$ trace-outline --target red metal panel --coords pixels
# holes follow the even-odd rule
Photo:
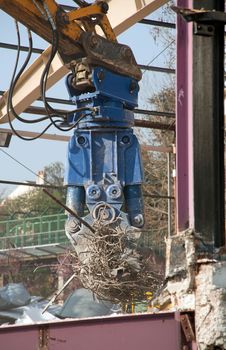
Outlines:
[[[0,328],[0,349],[3,350],[26,350],[30,349],[31,350],[35,349],[35,350],[39,349],[39,332],[38,327],[23,326],[16,326],[14,327]]]
[[[38,325],[26,326],[0,327],[0,349],[9,350],[35,350],[39,349],[52,350],[71,350],[75,349],[84,350],[140,350],[148,350],[152,349],[159,350],[177,350],[181,349],[181,331],[179,318],[177,314],[171,313],[164,313],[153,315],[149,314],[120,316],[114,317],[106,317],[58,322]]]

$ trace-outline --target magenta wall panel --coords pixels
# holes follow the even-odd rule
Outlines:
[[[192,132],[192,23],[186,23],[182,16],[177,15],[177,38],[176,36],[177,49],[176,80],[176,134],[176,187],[177,209],[177,227],[178,231],[182,231],[194,225],[193,200],[193,170],[192,166],[193,162],[193,157],[192,152],[193,147]],[[183,8],[193,8],[193,0],[177,0],[177,6]]]
[[[12,326],[0,328],[0,349],[5,350],[35,350],[39,349],[48,350],[111,350],[148,350],[152,349],[157,350],[177,350],[181,349],[181,330],[180,326],[179,315],[172,313],[164,313],[153,315],[149,314],[122,316],[107,317],[66,321],[61,321],[53,323],[39,325],[25,326]]]

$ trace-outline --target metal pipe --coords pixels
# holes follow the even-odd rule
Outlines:
[[[139,109],[134,109],[134,113],[136,114],[149,115],[162,117],[175,118],[175,114],[174,112],[158,111],[149,110]],[[23,112],[34,114],[38,114],[42,115],[46,114],[45,109],[41,107],[30,106]],[[72,101],[64,99],[55,98],[51,97],[47,97],[46,100],[49,102],[62,104],[73,105],[75,104]],[[0,95],[3,95],[5,92],[6,91],[0,90]],[[42,101],[41,97],[36,100],[41,101]]]
[[[95,233],[95,231],[92,226],[91,226],[83,219],[67,206],[58,199],[53,195],[45,189],[43,189],[43,192],[46,194],[54,201],[66,210],[69,214],[73,216],[81,223],[88,228],[91,232]]]
[[[138,22],[138,23],[143,24],[155,26],[158,26],[168,28],[175,29],[176,27],[175,23],[166,22],[154,20],[148,19],[143,19]]]
[[[140,69],[147,71],[154,71],[158,72],[171,74],[175,74],[175,69],[168,68],[162,67],[152,66],[139,64]]]
[[[166,124],[157,122],[153,122],[148,120],[143,120],[135,119],[135,127],[149,128],[153,129],[166,130],[171,131],[175,131],[175,125],[173,124]]]
[[[175,131],[175,125],[173,124],[168,124],[146,120],[134,119],[135,124],[133,124],[137,127],[149,128],[156,129],[172,131]],[[40,107],[30,106],[24,111],[25,113],[41,115],[46,115],[46,112],[44,108]],[[143,110],[137,110],[136,108],[135,113],[136,113],[148,115],[159,116],[165,116],[164,112],[153,111]],[[65,110],[61,110],[61,112],[68,112]],[[166,114],[170,114],[167,111]],[[172,112],[171,115],[175,115]]]
[[[5,43],[4,42],[0,42],[0,48],[10,49],[14,50],[18,50],[18,45]],[[44,50],[45,49],[36,48],[32,48],[32,52],[35,53],[41,54]],[[24,51],[25,52],[29,51],[29,47],[25,46],[20,46],[20,51]]]
[[[137,114],[150,115],[162,117],[175,118],[175,113],[173,112],[160,111],[156,111],[140,109],[134,109],[134,113]]]
[[[174,118],[175,116],[175,114],[170,112],[164,112],[147,110],[139,109],[134,109],[134,113],[137,114],[148,115],[162,117]],[[35,114],[42,115],[46,115],[46,111],[44,108],[35,106],[31,106],[27,108],[26,107],[25,113]],[[140,126],[140,122],[144,122],[144,126],[142,127],[145,127],[146,122],[150,122],[149,121],[143,120],[136,120],[137,124],[136,126]],[[63,112],[67,112],[69,111],[63,110],[59,110],[63,113]],[[156,125],[164,125],[161,123],[156,123]],[[173,126],[172,125],[168,125],[169,129]],[[58,103],[57,98],[54,102]]]

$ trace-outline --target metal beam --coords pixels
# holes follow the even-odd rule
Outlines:
[[[139,68],[146,71],[155,71],[165,73],[173,74],[175,73],[175,69],[168,68],[162,67],[153,66],[138,64]],[[0,42],[0,48],[16,50],[18,50],[18,45],[6,43],[4,42]],[[42,49],[36,48],[32,48],[32,52],[35,53],[41,54],[44,50]],[[29,51],[29,47],[27,46],[20,46],[20,51],[27,52]]]
[[[174,23],[160,21],[149,19],[143,19],[139,21],[139,23],[147,25],[158,26],[165,28],[175,29],[176,28],[176,24]]]
[[[154,122],[149,120],[143,120],[135,119],[135,127],[139,127],[153,129],[169,131],[175,131],[175,127],[174,124],[167,124],[158,122]],[[39,137],[43,139],[55,141],[60,141],[67,142],[70,140],[70,136],[69,136],[54,134],[45,133]],[[34,132],[23,130],[17,130],[17,131],[21,136],[28,137],[34,137],[38,136],[39,132]],[[14,135],[14,133],[11,129],[5,128],[0,128],[0,132],[9,133],[13,135]]]
[[[134,108],[134,113],[137,114],[149,115],[154,116],[171,118],[175,118],[175,113],[171,112],[162,111],[148,110],[136,108],[135,110]]]
[[[130,27],[144,18],[168,2],[168,0],[147,0],[143,1],[139,0],[140,1],[134,0],[123,0],[123,6],[121,0],[108,0],[109,9],[108,16],[111,24],[113,28],[116,35],[118,35],[125,31]]]
[[[109,8],[108,17],[116,35],[120,34],[139,21],[163,5],[169,1],[167,0],[147,0],[143,1],[131,0],[124,0],[122,5],[122,0],[108,0]],[[36,100],[40,97],[40,91],[39,84],[42,72],[50,52],[50,47],[48,47],[33,63],[23,74],[18,82],[15,92],[13,100],[14,107],[17,113],[20,114]],[[64,65],[59,55],[56,56],[52,63],[47,88],[49,88],[64,76],[68,71]],[[0,123],[8,123],[6,104],[7,102],[7,91],[0,100]]]
[[[134,111],[135,114],[139,114],[152,116],[159,117],[175,118],[175,113],[171,112],[161,111],[150,110],[142,109],[135,108]],[[41,115],[46,115],[46,111],[43,107],[31,106],[24,110],[25,113]],[[66,113],[66,110],[60,110],[62,113]]]
[[[190,227],[200,236],[201,240],[198,249],[198,253],[213,253],[214,249],[223,246],[225,242],[224,211],[225,206],[224,197],[224,26],[217,24],[213,31],[213,35],[204,36],[205,24],[193,28],[198,28],[192,33],[193,25],[185,22],[182,18],[178,16],[177,41],[177,110],[176,117],[177,149],[177,214],[178,230],[182,231]],[[180,7],[200,10],[203,4],[202,0],[178,0],[176,4]],[[204,9],[224,12],[224,0],[206,0]],[[209,22],[207,28],[210,33],[213,23]]]
[[[176,162],[176,209],[177,213],[176,217],[177,221],[177,227],[178,231],[183,231],[193,225],[193,191],[192,158],[192,77],[192,23],[186,23],[181,16],[177,16],[177,32],[176,44],[177,48],[176,87]],[[177,0],[177,6],[184,8],[192,8],[192,0]]]
[[[26,350],[37,349],[59,349],[70,350],[75,348],[80,349],[94,349],[105,350],[126,349],[135,350],[140,349],[145,350],[156,349],[161,350],[165,349],[170,350],[177,350],[182,349],[184,342],[182,342],[183,337],[179,313],[165,312],[165,313],[104,316],[100,316],[67,320],[58,320],[55,322],[41,323],[29,325],[13,325],[1,326],[1,343],[2,349],[7,350],[16,349],[18,346],[18,339],[20,339],[20,349]]]
[[[18,45],[2,42],[0,42],[0,48],[16,50],[18,50]],[[39,48],[32,48],[32,52],[35,53],[41,54],[44,50]],[[25,46],[21,45],[20,47],[20,51],[27,52],[29,51],[29,47],[27,46]]]
[[[150,120],[143,120],[135,119],[135,127],[140,127],[144,128],[155,129],[169,131],[175,131],[175,127],[174,123],[168,124],[158,122],[154,122]]]
[[[62,99],[51,97],[46,97],[46,100],[49,102],[51,102],[59,104],[69,105],[73,106],[75,104],[70,100],[66,99]],[[5,91],[4,90],[0,90],[0,95],[4,95]],[[37,101],[42,101],[42,99],[40,98],[38,98]]]
[[[153,66],[145,65],[141,65],[140,63],[139,68],[140,68],[144,70],[158,71],[160,72],[171,73],[175,73],[175,69],[168,68],[162,67]],[[2,42],[0,42],[0,48],[15,50],[18,50],[18,45]],[[32,52],[40,54],[43,53],[44,49],[36,48],[32,48]],[[28,52],[30,48],[27,46],[22,46],[21,44],[20,49],[20,51],[27,52]]]
[[[214,27],[214,35],[206,36],[201,33],[193,36],[193,134],[194,156],[194,230],[199,233],[205,245],[209,244],[211,248],[224,246],[225,240],[225,226],[224,213],[225,209],[224,194],[224,25],[217,23]],[[220,11],[224,12],[224,6],[225,2],[222,0],[208,0],[204,2],[206,10]],[[195,9],[200,9],[203,5],[203,1],[197,0],[192,2]],[[208,30],[216,23],[208,23]]]
[[[41,134],[40,138],[48,140],[60,141],[67,142],[70,140],[70,137],[68,136],[56,134],[52,134],[46,133],[42,135]],[[39,134],[38,132],[34,132],[22,130],[17,130],[20,135],[26,137],[35,137]],[[0,128],[0,132],[4,132],[13,134],[14,136],[14,132],[10,129],[4,128]]]
[[[141,19],[138,23],[147,25],[158,26],[168,28],[175,29],[176,26],[175,23],[173,23],[161,21],[149,19]],[[76,8],[77,7],[66,5],[60,4],[60,5],[63,9],[67,11],[67,10],[70,11]]]
[[[162,67],[153,66],[145,65],[140,65],[142,64],[139,65],[140,69],[141,69],[145,71],[154,71],[164,73],[171,74],[175,74],[175,69],[168,68]]]

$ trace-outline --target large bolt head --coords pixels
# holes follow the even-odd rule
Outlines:
[[[120,51],[122,56],[127,59],[131,58],[132,56],[132,52],[130,48],[128,47],[122,47]]]
[[[133,218],[132,223],[135,227],[143,227],[144,223],[144,218],[142,214],[139,214],[137,215]]]
[[[117,185],[110,185],[107,190],[107,194],[110,198],[114,199],[118,199],[121,196],[122,192],[121,188]]]
[[[94,46],[95,48],[98,42],[98,38],[94,35],[92,35],[90,39],[90,47],[94,48]]]
[[[100,190],[99,186],[95,185],[91,185],[86,189],[86,193],[87,195],[90,199],[99,199],[101,194],[101,190]]]
[[[78,136],[77,138],[77,142],[80,146],[85,145],[86,141],[86,138],[83,136]]]

